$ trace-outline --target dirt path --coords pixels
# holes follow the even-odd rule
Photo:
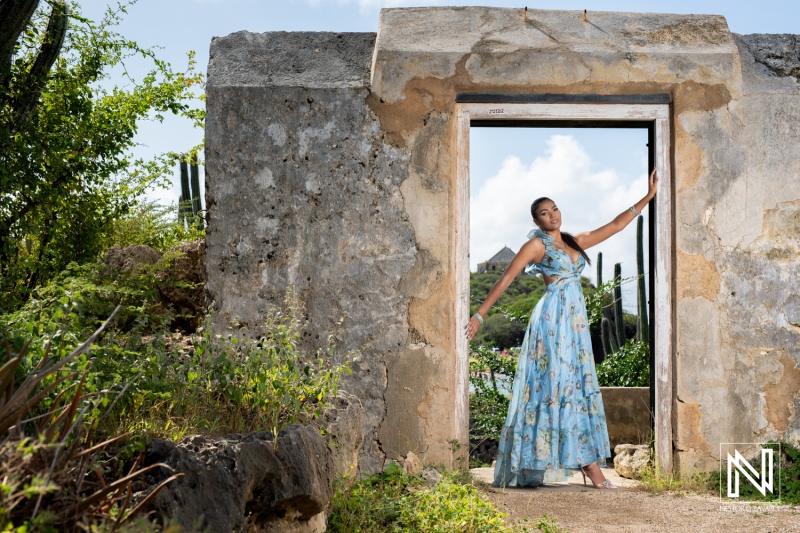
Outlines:
[[[677,496],[666,494],[652,495],[637,489],[639,483],[618,477],[612,468],[603,469],[604,475],[623,488],[616,490],[599,490],[590,486],[584,487],[580,473],[575,474],[565,483],[548,483],[541,487],[530,489],[501,489],[490,487],[492,476],[491,467],[470,470],[480,482],[479,486],[498,509],[509,514],[508,522],[525,518],[536,519],[545,514],[556,517],[559,527],[573,533],[605,532],[648,533],[698,533],[702,532],[795,533],[800,532],[800,506],[794,509],[789,506],[771,507],[765,511],[763,507],[747,507],[747,503],[728,504],[720,501],[718,497],[690,496]]]

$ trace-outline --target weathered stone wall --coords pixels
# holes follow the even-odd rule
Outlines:
[[[796,36],[732,36],[723,17],[624,13],[593,13],[529,10],[525,21],[521,9],[467,8],[383,9],[373,53],[372,34],[239,33],[213,41],[209,73],[207,130],[208,292],[225,324],[237,315],[247,327],[256,324],[268,303],[277,301],[291,282],[307,303],[315,347],[346,313],[340,346],[347,348],[368,344],[363,359],[346,388],[364,399],[366,410],[361,469],[374,472],[384,459],[415,451],[428,463],[456,466],[466,457],[450,442],[460,431],[455,426],[455,292],[453,240],[456,163],[454,110],[456,93],[668,94],[672,97],[673,173],[662,185],[664,194],[673,194],[675,210],[675,234],[675,457],[678,468],[717,468],[719,442],[756,442],[778,437],[800,440],[800,301],[792,289],[800,277],[800,144],[800,95]]]
[[[207,234],[207,290],[223,326],[237,318],[245,334],[254,332],[269,304],[280,304],[290,284],[306,305],[308,324],[304,346],[312,350],[325,345],[329,335],[337,331],[339,351],[363,347],[363,357],[342,387],[361,398],[365,411],[362,420],[366,436],[360,467],[366,471],[381,470],[384,458],[375,434],[385,414],[386,360],[406,345],[408,302],[398,288],[415,263],[416,248],[413,231],[405,212],[400,189],[408,164],[407,154],[384,143],[379,123],[365,103],[375,34],[339,34],[283,33],[258,35],[242,32],[212,41],[207,93],[206,196],[209,218]]]
[[[685,113],[676,117],[676,126],[684,130],[687,139],[678,154],[696,153],[677,186],[677,319],[678,347],[676,373],[677,428],[675,447],[681,470],[718,468],[719,442],[761,442],[782,437],[798,444],[800,432],[800,298],[793,288],[800,279],[800,151],[796,140],[800,134],[800,87],[783,65],[799,64],[796,45],[793,53],[776,45],[797,39],[793,36],[753,36],[735,36],[742,75],[729,84],[740,83],[741,91],[723,106],[703,112]]]

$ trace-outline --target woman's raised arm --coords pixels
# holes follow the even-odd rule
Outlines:
[[[495,283],[477,312],[481,317],[485,316],[494,304],[526,265],[533,261],[539,262],[543,259],[545,252],[545,247],[540,238],[533,238],[525,243],[506,269],[501,278]],[[473,316],[465,327],[467,336],[470,340],[477,331],[481,323]]]
[[[637,216],[629,208],[618,215],[609,223],[594,230],[575,234],[575,237],[579,245],[585,250],[602,242],[623,229]],[[648,203],[655,196],[658,179],[655,167],[649,177],[649,185],[647,194],[633,206],[639,214]]]

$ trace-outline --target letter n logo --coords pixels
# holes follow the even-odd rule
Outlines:
[[[739,498],[741,475],[754,486],[762,496],[767,497],[767,490],[774,495],[774,454],[775,450],[768,447],[761,448],[760,473],[742,455],[734,446],[732,456],[729,450],[726,454],[727,470],[727,498]],[[742,447],[761,446],[761,443],[729,443],[745,445]],[[780,450],[778,446],[778,457],[780,457]],[[778,474],[780,474],[780,468],[778,464]]]

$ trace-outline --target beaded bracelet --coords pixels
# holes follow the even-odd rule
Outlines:
[[[476,313],[472,316],[474,317],[478,320],[480,324],[483,324],[483,318],[477,313]]]

